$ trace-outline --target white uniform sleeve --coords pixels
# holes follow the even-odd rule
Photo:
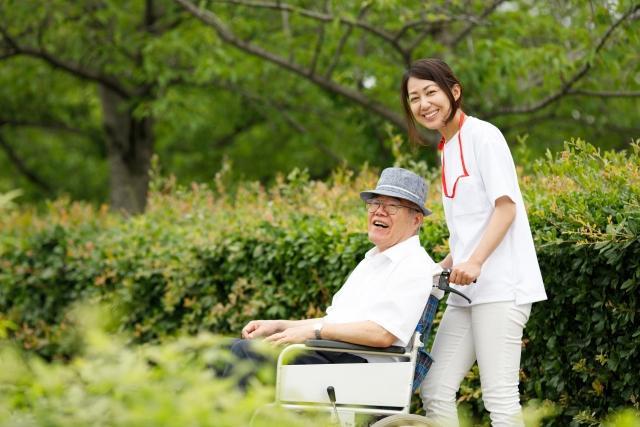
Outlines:
[[[518,185],[514,163],[508,146],[501,132],[495,126],[488,129],[483,129],[484,133],[476,147],[476,156],[478,168],[489,199],[494,206],[497,199],[503,196],[508,196],[515,204]]]

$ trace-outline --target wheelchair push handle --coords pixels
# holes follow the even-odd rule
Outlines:
[[[449,278],[451,273],[451,269],[445,268],[441,273],[438,281],[437,288],[446,292],[450,292],[460,296],[466,300],[469,304],[473,301],[469,298],[461,292],[453,288],[449,284]],[[474,284],[476,281],[474,279]]]

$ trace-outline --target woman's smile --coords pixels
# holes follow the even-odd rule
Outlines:
[[[424,119],[429,120],[430,120],[434,119],[437,115],[439,111],[439,109],[435,109],[435,110],[429,112],[423,113],[421,115]]]

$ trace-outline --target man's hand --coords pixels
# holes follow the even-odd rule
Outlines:
[[[300,343],[302,343],[308,339],[311,339],[315,338],[315,334],[313,325],[309,324],[288,328],[283,331],[271,335],[266,338],[266,341],[278,345]]]
[[[471,260],[453,266],[449,279],[450,283],[461,285],[468,285],[477,279],[480,274],[481,270],[481,264]]]
[[[245,339],[252,339],[262,337],[268,337],[274,334],[279,332],[283,329],[280,320],[253,320],[248,323],[242,330],[241,336]]]

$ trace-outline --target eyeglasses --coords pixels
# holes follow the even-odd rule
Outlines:
[[[409,206],[394,204],[387,204],[377,200],[367,200],[365,203],[368,212],[373,213],[377,211],[382,205],[384,211],[390,215],[395,215],[400,208],[404,208],[412,210],[419,212],[418,209]]]

